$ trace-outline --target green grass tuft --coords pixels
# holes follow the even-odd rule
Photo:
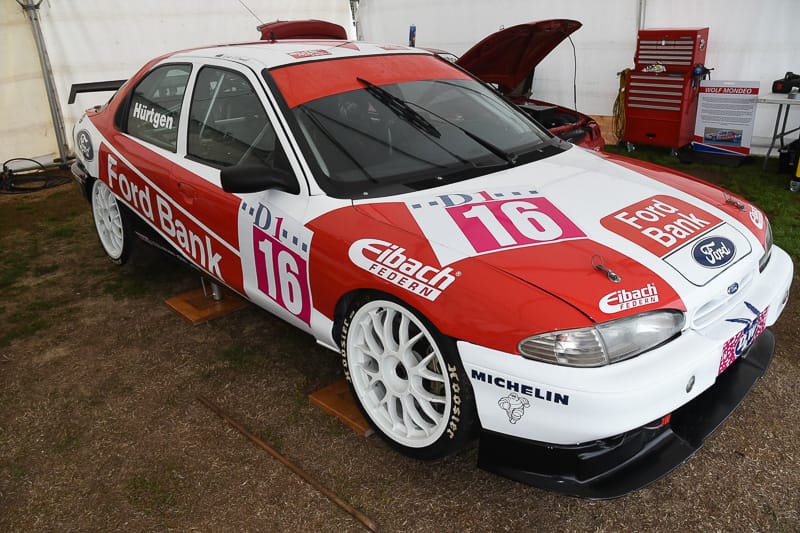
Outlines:
[[[240,369],[248,367],[256,363],[258,358],[256,351],[246,344],[241,342],[234,342],[223,349],[221,356],[229,362],[232,367]]]
[[[4,250],[0,255],[0,289],[8,288],[14,285],[31,270],[33,261],[40,256],[41,252],[38,239],[31,236],[26,236],[24,240],[16,239],[3,240],[2,245]]]
[[[51,238],[69,238],[76,234],[78,230],[78,227],[76,223],[62,223],[52,228],[48,231],[47,236]]]

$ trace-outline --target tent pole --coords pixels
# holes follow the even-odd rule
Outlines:
[[[643,29],[645,25],[646,13],[646,8],[647,0],[638,0],[637,19],[637,35],[638,31]]]
[[[31,22],[40,62],[56,137],[58,145],[59,161],[64,166],[69,158],[69,149],[66,136],[63,116],[59,102],[51,65],[42,33],[39,17],[39,8],[42,0],[17,0],[17,2],[24,10]]]

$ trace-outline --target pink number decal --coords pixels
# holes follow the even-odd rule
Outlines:
[[[529,198],[525,199],[492,201],[455,206],[446,209],[477,252],[488,252],[510,247],[531,245],[574,238],[585,237],[584,233],[551,203],[543,198]]]
[[[255,245],[255,259],[258,288],[281,307],[285,309],[308,324],[310,323],[310,295],[307,272],[307,263],[303,258],[278,240],[256,227],[253,227],[253,241]]]

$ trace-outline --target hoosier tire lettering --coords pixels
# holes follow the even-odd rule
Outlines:
[[[448,365],[448,371],[452,386],[452,401],[453,405],[451,412],[450,420],[448,426],[447,433],[450,439],[455,439],[461,412],[460,406],[461,402],[460,395],[460,387],[457,367],[451,364],[452,365]]]

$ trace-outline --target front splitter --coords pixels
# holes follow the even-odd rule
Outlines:
[[[594,499],[609,499],[622,496],[656,481],[686,461],[701,448],[707,437],[711,435],[737,407],[770,366],[775,349],[775,335],[766,329],[755,341],[748,351],[718,377],[714,385],[693,400],[672,413],[669,424],[658,428],[643,427],[624,434],[594,442],[571,446],[554,445],[522,439],[489,431],[481,432],[478,462],[480,468],[523,483],[570,495]]]

